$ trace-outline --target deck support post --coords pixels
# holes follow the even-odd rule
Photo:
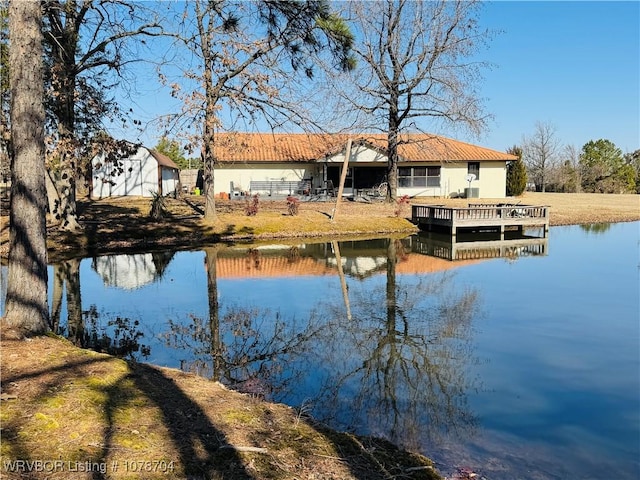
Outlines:
[[[505,226],[506,225],[502,224],[500,226],[500,240],[504,240],[505,238]]]

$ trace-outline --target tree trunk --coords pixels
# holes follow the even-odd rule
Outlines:
[[[214,161],[211,144],[213,141],[213,135],[208,135],[206,132],[203,136],[203,141],[205,144],[203,148],[203,192],[205,196],[205,208],[204,219],[212,222],[216,220],[215,194],[214,191]]]
[[[205,75],[207,98],[205,109],[205,114],[202,151],[203,153],[203,187],[205,198],[205,207],[204,220],[212,222],[216,220],[215,193],[214,186],[215,158],[213,149],[215,140],[214,134],[215,108],[214,96],[212,92],[210,68],[206,70]]]
[[[205,207],[204,220],[212,222],[216,220],[215,194],[214,191],[214,181],[215,159],[213,150],[215,138],[214,137],[214,130],[212,124],[215,117],[214,105],[208,101],[206,108],[206,117],[204,121],[203,146],[202,145],[203,175],[203,192],[205,196]]]
[[[51,317],[50,319],[51,323],[50,327],[53,332],[57,334],[59,329],[62,305],[65,277],[64,278],[63,266],[60,264],[56,264],[53,268],[53,287],[52,300]]]
[[[220,327],[219,309],[216,266],[217,264],[217,255],[218,251],[217,247],[205,248],[205,261],[207,272],[207,288],[208,296],[210,337],[211,341],[212,371],[212,379],[218,381],[222,380],[223,354]]]
[[[397,114],[398,113],[397,102],[395,105],[392,100],[389,114],[388,137],[388,148],[387,181],[388,185],[387,194],[387,200],[389,203],[393,203],[397,201],[398,178],[398,135],[400,126]]]
[[[64,265],[66,275],[67,273],[66,282],[67,308],[68,314],[68,332],[70,340],[75,344],[79,346],[84,346],[85,329],[82,314],[82,309],[80,285],[80,259],[68,260]]]
[[[51,222],[56,225],[60,230],[69,231],[75,231],[82,228],[77,219],[75,194],[70,194],[75,191],[75,182],[71,176],[72,174],[69,169],[65,169],[60,172],[62,176],[66,176],[66,179],[55,179],[52,175],[51,171],[46,171],[46,190]]]
[[[54,204],[49,203],[49,210],[52,216],[57,221],[59,229],[65,231],[75,231],[81,229],[77,216],[76,197],[76,141],[74,140],[75,122],[74,106],[75,76],[63,72],[73,71],[72,60],[68,60],[64,67],[59,67],[54,71],[62,71],[59,81],[61,85],[56,105],[54,109],[58,120],[58,129],[60,136],[57,147],[56,155],[59,165],[52,178],[58,199]]]
[[[213,79],[213,55],[211,50],[212,28],[212,23],[205,25],[205,18],[207,14],[207,9],[203,9],[202,1],[195,2],[196,17],[201,45],[201,51],[204,64],[203,75],[203,84],[205,92],[205,116],[203,124],[202,148],[203,174],[203,192],[205,196],[205,205],[204,220],[212,222],[216,220],[214,184],[214,177],[215,159],[213,150],[215,138],[214,127],[216,120],[216,104],[220,92],[215,90]]]
[[[75,126],[75,100],[76,78],[74,74],[75,66],[74,49],[69,53],[70,45],[67,49],[63,49],[63,61],[61,65],[54,66],[54,71],[59,73],[58,83],[60,84],[55,110],[58,121],[58,129],[60,136],[57,155],[59,162],[59,167],[54,178],[54,182],[60,201],[55,210],[50,208],[50,212],[59,222],[59,230],[74,231],[81,229],[77,218],[76,195],[76,157],[77,143],[74,138]],[[71,38],[71,34],[67,34],[66,38]]]
[[[60,230],[69,231],[76,231],[82,228],[78,221],[77,212],[75,190],[75,174],[72,161],[71,163],[67,157],[63,161],[63,166],[59,173],[60,177],[55,179],[54,183],[59,201],[55,206],[49,205],[51,215],[59,222],[58,226]],[[65,158],[71,154],[64,154]]]
[[[46,206],[44,127],[45,121],[43,82],[42,15],[40,2],[26,1],[12,1],[9,5],[10,45],[9,60],[10,68],[13,163],[12,175],[6,313],[2,320],[3,334],[21,338],[47,331],[49,323],[47,291]]]
[[[75,114],[77,78],[78,65],[76,63],[76,56],[78,49],[80,25],[84,16],[78,16],[74,2],[67,2],[64,20],[49,12],[57,21],[50,20],[51,31],[49,31],[52,63],[51,70],[55,95],[51,95],[52,109],[56,118],[59,138],[53,156],[56,162],[55,169],[51,172],[56,191],[55,196],[50,195],[49,212],[55,220],[60,230],[75,231],[82,228],[78,222],[76,208],[77,142],[75,138],[76,119]],[[58,202],[50,201],[57,196]]]

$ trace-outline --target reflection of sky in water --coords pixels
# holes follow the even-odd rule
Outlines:
[[[461,271],[459,278],[472,284],[487,283],[482,290],[483,299],[490,309],[475,338],[477,352],[485,352],[490,360],[477,369],[485,384],[485,390],[470,400],[487,432],[509,432],[519,441],[542,442],[544,455],[557,459],[557,478],[590,478],[597,463],[609,459],[607,477],[612,478],[638,478],[640,449],[640,310],[638,272],[638,223],[613,225],[608,232],[586,234],[579,226],[551,228],[548,257],[520,259],[516,263],[492,262],[475,265]],[[475,445],[479,450],[487,446]]]
[[[415,307],[415,311],[437,310],[444,298],[475,290],[480,298],[471,324],[469,357],[459,363],[463,375],[461,409],[479,420],[479,430],[443,441],[424,439],[424,452],[449,465],[471,465],[493,479],[514,478],[515,471],[530,478],[595,478],[605,471],[610,479],[637,479],[640,473],[640,336],[638,264],[638,222],[612,225],[605,233],[588,232],[577,226],[551,228],[547,256],[519,258],[515,261],[496,259],[463,266],[445,274],[396,275],[400,291],[412,293],[425,278],[444,288]],[[143,343],[154,342],[166,331],[169,319],[186,325],[190,314],[208,319],[207,284],[204,252],[177,252],[160,278],[130,291],[106,286],[87,258],[81,262],[82,309],[94,304],[107,317],[120,316],[142,320]],[[310,317],[323,322],[339,319],[347,323],[339,278],[336,274],[270,278],[217,278],[221,314],[236,306],[258,307],[265,318],[258,321],[262,335],[277,327],[272,315],[279,312],[295,331],[303,331]],[[298,358],[282,357],[301,370],[293,392],[279,398],[298,405],[320,395],[323,383],[362,366],[362,352],[370,352],[376,343],[366,333],[385,326],[385,266],[378,273],[361,279],[347,276],[351,308],[363,331],[337,331],[338,338],[321,338]],[[361,430],[377,433],[388,426],[384,421],[371,425],[377,412],[354,413],[354,404],[371,409],[366,397],[353,400],[369,388],[361,372],[350,377],[333,398],[309,404],[321,415],[320,407],[336,409],[340,427],[352,420]],[[158,343],[152,343],[150,362],[178,367],[176,355],[191,362],[193,355],[164,348]],[[412,390],[402,385],[396,387],[400,409],[411,409]],[[420,330],[424,314],[416,318],[408,314],[412,334]],[[417,422],[428,421],[427,410]],[[504,471],[491,465],[508,465]],[[452,343],[445,352],[456,352]]]

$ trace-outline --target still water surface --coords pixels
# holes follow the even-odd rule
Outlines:
[[[464,465],[490,479],[639,479],[640,473],[640,377],[639,222],[587,227],[552,227],[548,240],[503,253],[508,257],[449,261],[450,256],[471,257],[437,236],[416,236],[405,239],[289,245],[250,245],[72,260],[50,268],[50,302],[53,320],[71,337],[154,364],[179,368],[220,380],[239,389],[297,407],[336,428],[383,437],[432,457],[445,475]]]

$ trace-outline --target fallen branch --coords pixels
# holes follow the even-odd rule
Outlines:
[[[326,455],[313,453],[311,454],[314,456],[330,459],[337,460],[342,462],[346,462],[347,460],[343,458],[339,457]]]
[[[226,444],[228,445],[223,445],[218,448],[223,449],[231,449],[240,452],[266,453],[269,451],[265,448],[245,446],[237,446]]]

